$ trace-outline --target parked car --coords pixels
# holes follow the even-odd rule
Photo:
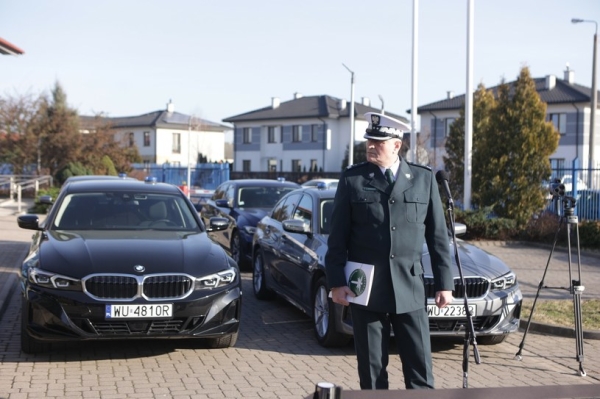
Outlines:
[[[238,179],[225,182],[218,186],[213,195],[202,207],[199,215],[208,226],[212,221],[221,223],[226,218],[228,225],[224,230],[216,230],[209,232],[209,237],[228,251],[241,268],[250,262],[252,253],[251,247],[253,235],[257,224],[283,195],[300,187],[297,183],[280,180],[255,179]]]
[[[339,179],[323,178],[321,179],[316,179],[310,180],[302,184],[303,187],[316,187],[327,188],[336,189],[338,184]]]
[[[324,258],[327,251],[327,239],[330,232],[332,208],[335,190],[317,190],[303,187],[286,195],[274,206],[273,210],[258,223],[253,242],[253,292],[258,299],[271,299],[276,293],[313,318],[315,338],[323,346],[345,345],[351,339],[352,329],[351,315],[347,308],[332,302],[328,295]],[[502,342],[508,334],[518,330],[522,296],[515,273],[499,259],[461,240],[457,240],[463,273],[467,287],[468,301],[478,342],[482,344],[494,344]],[[434,285],[427,246],[424,244],[422,261],[425,271],[424,276],[431,333],[432,337],[464,335],[468,323],[464,313],[464,291],[457,266],[454,265],[455,285],[454,302],[440,311],[434,304]],[[466,226],[457,227],[457,234],[466,233]]]
[[[40,223],[37,214],[20,215],[17,220],[19,227],[36,231],[29,252],[23,262],[20,276],[22,293],[21,350],[27,354],[46,350],[50,342],[150,338],[203,338],[212,347],[227,347],[235,345],[238,335],[241,307],[241,280],[238,267],[225,251],[208,238],[203,224],[188,198],[174,185],[149,181],[104,179],[73,181],[63,187],[47,217]],[[217,229],[225,226],[209,225],[209,229]]]

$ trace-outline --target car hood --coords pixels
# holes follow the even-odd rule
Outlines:
[[[258,222],[265,216],[266,216],[270,209],[262,208],[238,208],[237,211],[238,215],[238,219],[243,218],[247,221],[247,225],[253,226],[257,226]]]
[[[457,242],[459,250],[458,249],[459,258],[464,277],[477,276],[493,279],[510,272],[510,268],[498,258],[471,244],[458,240]],[[428,275],[432,276],[429,253],[425,251],[423,258],[424,273]],[[450,249],[453,265],[453,273],[455,277],[459,277],[460,275],[456,262],[456,257],[454,251],[454,246],[451,242]],[[425,250],[428,248],[425,246]]]
[[[207,238],[206,233],[190,233],[147,230],[143,231],[109,231],[77,232],[49,231],[46,239],[40,244],[40,267],[45,270],[76,278],[81,278],[92,273],[134,273],[134,266],[141,265],[145,268],[144,274],[161,273],[185,273],[195,276],[208,275],[225,269],[229,266],[224,252]]]

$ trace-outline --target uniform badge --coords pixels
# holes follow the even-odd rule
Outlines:
[[[374,127],[379,125],[380,121],[380,116],[378,115],[372,114],[371,117],[371,122],[373,126]]]

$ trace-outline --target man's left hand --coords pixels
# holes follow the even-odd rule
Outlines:
[[[452,291],[437,291],[435,297],[435,302],[438,308],[443,308],[445,307],[453,301]]]

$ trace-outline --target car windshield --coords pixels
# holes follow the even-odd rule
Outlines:
[[[120,192],[92,192],[67,194],[60,204],[53,221],[52,229],[61,230],[131,230],[160,229],[194,231],[200,231],[199,227],[183,197],[174,195],[128,191]]]
[[[238,193],[238,206],[244,208],[272,208],[278,200],[286,194],[296,189],[296,187],[240,187]]]

